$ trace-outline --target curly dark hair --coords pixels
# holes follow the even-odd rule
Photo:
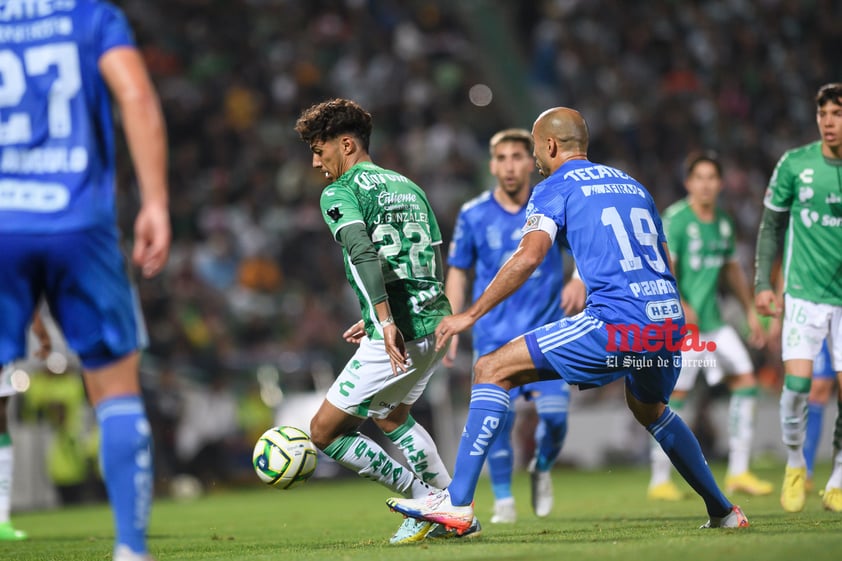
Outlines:
[[[316,104],[303,111],[296,122],[295,129],[303,141],[312,146],[313,142],[324,142],[345,134],[353,135],[359,140],[364,150],[368,153],[372,126],[371,115],[355,102],[347,99],[337,98]]]

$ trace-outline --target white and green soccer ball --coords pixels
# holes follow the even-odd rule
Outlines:
[[[278,426],[269,429],[263,433],[256,443],[253,454],[253,466],[259,478],[266,484],[281,490],[288,489],[304,483],[313,475],[317,462],[317,450],[307,433],[295,427],[289,426]]]

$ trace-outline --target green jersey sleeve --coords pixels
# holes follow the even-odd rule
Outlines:
[[[794,196],[794,177],[789,162],[789,158],[790,152],[786,152],[777,163],[769,182],[768,186],[764,199],[764,205],[770,209],[779,212],[787,212],[791,208]]]
[[[338,239],[337,235],[340,229],[352,223],[359,223],[365,226],[365,221],[362,214],[357,197],[349,190],[333,184],[323,190],[320,200],[320,205],[323,218],[328,226],[334,239]]]

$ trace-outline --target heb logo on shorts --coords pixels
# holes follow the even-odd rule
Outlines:
[[[665,300],[651,301],[646,303],[646,313],[648,318],[654,322],[660,322],[669,319],[678,319],[683,317],[683,309],[679,300],[673,298]]]
[[[715,351],[717,347],[714,341],[702,341],[701,332],[696,324],[687,324],[680,326],[669,317],[662,323],[653,323],[645,325],[629,324],[610,324],[606,326],[607,330],[608,340],[606,347],[606,352],[655,352],[665,349],[669,351]]]

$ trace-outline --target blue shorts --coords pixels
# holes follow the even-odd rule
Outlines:
[[[654,351],[610,350],[608,333],[605,323],[585,311],[573,317],[568,317],[528,332],[524,335],[529,351],[542,379],[559,376],[568,383],[584,389],[602,386],[623,377],[632,394],[643,403],[667,403],[678,378],[681,366],[681,350],[670,351],[665,347]]]
[[[115,228],[103,228],[46,235],[0,233],[0,253],[2,260],[0,273],[0,366],[26,356],[26,335],[39,299],[45,297],[52,315],[60,327],[69,347],[78,354],[85,369],[97,369],[147,345],[147,337],[137,296],[129,280],[124,257],[120,251],[118,235]]]
[[[828,346],[827,339],[825,339],[822,344],[821,350],[815,358],[813,362],[813,379],[833,380],[837,377],[832,365],[832,361]]]

